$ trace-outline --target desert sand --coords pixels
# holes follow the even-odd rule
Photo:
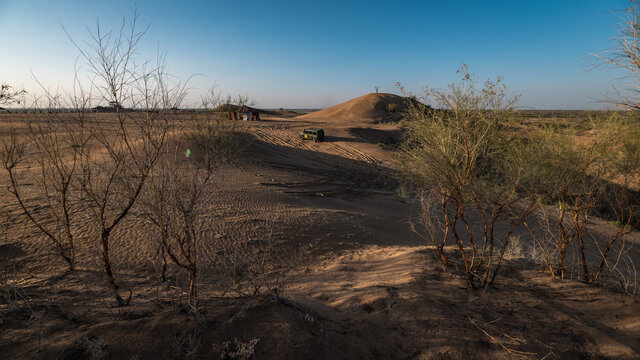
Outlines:
[[[243,155],[221,171],[216,183],[215,211],[210,214],[212,232],[231,241],[248,242],[268,237],[292,252],[279,255],[283,258],[298,258],[287,278],[287,286],[279,296],[223,296],[210,285],[218,279],[211,268],[202,270],[199,316],[183,311],[184,274],[170,266],[168,284],[158,284],[153,265],[155,250],[146,239],[149,235],[143,222],[131,216],[115,235],[112,250],[118,275],[134,290],[130,307],[114,307],[100,268],[98,254],[88,244],[79,243],[78,271],[68,272],[48,241],[20,216],[21,210],[6,189],[7,174],[0,171],[0,208],[11,228],[0,242],[0,258],[5,259],[12,278],[32,296],[34,311],[11,311],[0,303],[0,359],[105,359],[220,358],[220,347],[225,341],[254,342],[255,359],[493,359],[500,358],[563,359],[605,358],[640,359],[640,306],[633,298],[602,288],[592,287],[572,279],[554,280],[538,270],[538,265],[525,258],[510,257],[495,286],[488,289],[468,289],[461,273],[442,268],[425,242],[413,233],[408,223],[417,210],[413,200],[396,195],[399,185],[394,168],[394,145],[400,141],[401,131],[386,109],[389,103],[401,104],[401,97],[389,94],[369,94],[330,108],[301,116],[282,112],[262,116],[262,120],[248,123],[246,131],[254,136]],[[328,137],[321,143],[300,140],[297,133],[308,126],[323,127]],[[6,136],[11,114],[0,117],[0,136]],[[200,247],[204,260],[217,250],[205,242]],[[607,222],[595,220],[593,224],[607,231]],[[629,236],[629,243],[639,242],[637,231]]]

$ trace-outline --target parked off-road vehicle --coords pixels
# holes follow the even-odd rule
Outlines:
[[[315,128],[306,128],[304,131],[299,133],[300,136],[302,140],[314,140],[314,142],[322,141],[324,138],[324,133],[323,129]]]

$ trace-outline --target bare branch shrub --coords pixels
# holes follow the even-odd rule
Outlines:
[[[17,276],[15,257],[9,254],[11,244],[9,241],[10,231],[14,223],[13,218],[10,213],[0,210],[0,217],[5,220],[0,224],[0,248],[3,254],[0,258],[0,324],[6,320],[6,314],[10,312],[25,312],[29,314],[29,322],[35,318],[36,305],[34,301],[24,288]],[[20,238],[24,239],[25,235],[24,230]],[[14,241],[19,240],[14,238]]]
[[[135,58],[138,46],[147,29],[138,32],[136,12],[128,23],[124,21],[118,33],[103,32],[99,25],[92,34],[92,45],[86,50],[75,43],[93,76],[90,91],[92,98],[108,102],[115,118],[114,122],[100,121],[98,114],[93,114],[90,142],[79,149],[79,170],[78,183],[94,232],[98,236],[104,272],[113,291],[118,305],[128,305],[133,292],[116,277],[110,256],[110,240],[114,230],[128,214],[138,199],[154,165],[163,148],[171,124],[176,115],[172,109],[179,107],[185,95],[184,84],[171,84],[165,69],[163,58],[158,59],[156,66],[137,65]],[[120,289],[124,286],[130,292],[126,299],[121,298]]]
[[[215,168],[215,161],[211,159],[212,153],[206,153],[191,156],[191,152],[184,153],[186,147],[180,142],[168,145],[175,149],[160,160],[152,170],[149,183],[151,200],[146,213],[147,217],[157,228],[163,248],[173,263],[187,271],[189,275],[189,281],[188,304],[196,309],[197,303],[196,281],[198,276],[198,245],[207,232],[202,230],[207,219],[205,216],[209,198],[213,195],[211,190]]]
[[[14,128],[8,137],[3,139],[0,149],[0,162],[9,175],[10,184],[8,189],[17,201],[25,216],[38,230],[50,240],[71,271],[75,268],[75,240],[78,222],[76,218],[80,206],[75,182],[79,167],[80,151],[87,143],[89,135],[84,116],[80,114],[70,115],[56,111],[59,104],[53,100],[47,104],[48,111],[22,121],[21,125],[27,128],[26,133],[19,136]],[[69,117],[75,117],[70,122]]]
[[[16,90],[10,85],[3,82],[0,85],[0,104],[11,105],[15,103],[19,104],[23,101],[23,97],[26,91],[22,90]]]
[[[111,236],[129,214],[140,195],[160,154],[164,150],[167,136],[178,115],[174,109],[179,107],[186,93],[185,84],[172,82],[165,69],[164,58],[160,56],[154,67],[147,62],[140,65],[135,58],[139,44],[147,29],[137,30],[137,11],[129,22],[123,21],[119,32],[103,32],[99,25],[91,34],[92,42],[83,47],[71,40],[80,53],[88,73],[89,85],[83,82],[81,69],[76,69],[74,88],[64,95],[48,93],[43,85],[45,96],[35,105],[46,108],[35,120],[27,122],[28,130],[24,138],[13,134],[0,150],[0,159],[4,168],[9,171],[11,182],[10,190],[18,201],[27,218],[58,247],[60,253],[73,270],[74,264],[74,242],[79,235],[78,228],[83,227],[82,236],[86,236],[100,253],[103,269],[118,305],[128,305],[133,292],[117,277],[111,257]],[[29,177],[36,179],[38,199],[27,199],[22,191]],[[44,200],[47,204],[45,214],[35,215],[35,209]],[[119,291],[124,287],[129,292],[124,300]]]
[[[206,215],[215,212],[216,202],[215,195],[217,179],[223,165],[233,160],[249,144],[248,134],[239,122],[227,116],[225,109],[231,106],[245,107],[249,101],[248,96],[224,97],[213,87],[202,100],[204,113],[196,114],[186,127],[176,133],[183,134],[169,142],[163,156],[154,169],[143,211],[146,217],[158,230],[162,250],[175,265],[187,271],[189,278],[188,304],[197,311],[197,286],[199,270],[206,263],[214,273],[216,290],[243,296],[253,296],[266,293],[276,295],[284,289],[289,269],[294,262],[292,258],[284,261],[281,246],[269,235],[258,241],[246,241],[214,236],[211,227],[215,220]],[[216,249],[215,254],[208,256],[204,262],[198,259],[199,244],[205,241]]]
[[[235,360],[248,360],[254,358],[255,354],[255,347],[260,340],[259,338],[254,338],[246,342],[246,343],[234,338],[234,342],[228,341],[223,342],[221,345],[215,344],[213,345],[213,349],[220,354],[220,359]]]
[[[245,296],[269,295],[278,297],[283,293],[290,281],[290,271],[299,261],[301,254],[284,247],[274,239],[273,234],[265,234],[263,239],[255,241],[235,241],[231,239],[219,239],[220,250],[217,255],[216,260],[222,269],[222,288],[225,292]]]
[[[199,246],[204,240],[214,245],[216,241],[210,228],[213,221],[207,214],[212,211],[215,204],[215,180],[218,169],[241,151],[243,145],[238,122],[227,118],[224,114],[208,110],[219,105],[221,98],[214,86],[203,99],[204,112],[194,114],[193,118],[184,121],[181,126],[174,125],[171,140],[166,142],[159,160],[151,169],[149,181],[141,208],[145,218],[156,228],[159,238],[160,252],[163,258],[165,253],[173,264],[187,271],[189,280],[188,305],[197,311],[197,283],[201,261],[198,257],[200,251]],[[166,279],[166,264],[163,264],[163,272],[160,279]],[[236,98],[242,102],[244,98]]]
[[[627,109],[640,109],[639,85],[640,81],[640,4],[639,0],[629,0],[630,6],[623,10],[620,16],[620,20],[618,34],[613,37],[613,44],[612,48],[594,55],[596,60],[595,66],[605,66],[626,72],[625,76],[620,80],[625,82],[622,85],[622,89],[615,89],[616,94],[616,98],[605,101]]]
[[[285,261],[281,254],[282,249],[269,234],[259,241],[246,241],[216,236],[212,226],[216,220],[210,216],[219,205],[216,201],[217,182],[222,172],[222,167],[240,153],[246,145],[246,134],[238,122],[218,113],[205,112],[204,114],[197,114],[193,120],[188,122],[189,127],[176,132],[177,136],[168,141],[162,156],[153,169],[140,207],[145,217],[156,229],[162,250],[175,265],[187,272],[189,280],[188,305],[197,311],[198,281],[201,268],[206,265],[215,282],[214,288],[225,293],[232,293],[243,296],[253,296],[266,293],[278,295],[285,286],[288,268],[295,262],[290,257]],[[205,242],[216,250],[205,259],[199,259],[200,245]]]
[[[129,22],[124,21],[118,31],[105,32],[98,24],[89,43],[79,44],[69,37],[80,53],[83,65],[77,69],[73,90],[64,94],[50,93],[41,85],[45,95],[37,101],[36,106],[44,109],[39,116],[23,124],[27,130],[24,134],[13,133],[0,147],[0,158],[11,179],[10,190],[20,205],[26,218],[55,245],[71,270],[75,267],[75,244],[79,238],[86,240],[99,253],[103,271],[119,306],[129,305],[133,292],[116,273],[117,259],[112,259],[112,237],[144,196],[143,213],[159,232],[156,247],[163,260],[161,279],[166,280],[167,259],[189,274],[188,304],[197,307],[198,244],[203,241],[215,242],[205,230],[208,225],[206,214],[213,206],[215,172],[247,143],[240,135],[238,122],[228,119],[226,114],[211,110],[224,103],[242,107],[249,105],[249,96],[224,97],[214,88],[203,97],[204,112],[191,111],[191,118],[178,110],[186,95],[186,84],[173,81],[165,69],[164,59],[161,55],[155,63],[137,61],[136,56],[140,43],[148,28],[139,29],[137,25],[138,15],[136,11]],[[264,258],[260,265],[264,272],[267,267]],[[42,212],[42,201],[47,203]]]

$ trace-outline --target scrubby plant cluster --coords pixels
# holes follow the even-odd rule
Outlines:
[[[11,85],[4,83],[0,83],[0,104],[7,105],[20,104],[23,98],[26,93],[24,90],[18,90],[14,89]]]
[[[204,110],[181,112],[187,92],[186,84],[175,80],[166,70],[163,56],[154,63],[140,62],[136,57],[140,44],[148,28],[139,29],[136,14],[117,31],[104,32],[99,26],[91,34],[92,42],[85,45],[74,42],[84,62],[85,73],[78,70],[72,91],[51,94],[43,85],[44,96],[34,99],[33,108],[40,110],[28,117],[20,117],[0,144],[0,165],[8,174],[10,182],[8,189],[22,211],[23,219],[47,239],[72,273],[78,266],[78,242],[89,244],[92,252],[99,255],[102,271],[118,306],[127,306],[131,300],[134,291],[119,275],[113,249],[125,223],[135,217],[143,219],[145,238],[127,240],[151,243],[162,259],[160,281],[166,281],[169,262],[188,276],[187,304],[197,310],[197,285],[203,260],[198,257],[199,245],[204,242],[215,244],[221,242],[206,228],[206,213],[215,210],[215,181],[222,166],[247,143],[239,141],[241,129],[235,121],[212,109],[221,104],[222,98],[214,88],[203,99]],[[226,259],[234,245],[219,243],[217,259],[208,259],[219,269],[226,269]],[[2,85],[2,102],[13,101],[21,92],[10,92],[10,87]],[[264,249],[252,249],[251,254],[263,256],[271,251]],[[245,95],[235,98],[243,107],[248,100]],[[271,281],[264,273],[255,281]],[[273,290],[273,286],[266,286],[261,292]],[[216,284],[222,290],[226,284]]]
[[[586,143],[577,143],[571,136],[561,135],[549,129],[543,128],[536,131],[528,137],[524,149],[526,156],[530,159],[528,175],[522,185],[540,202],[537,214],[538,231],[527,224],[530,234],[543,251],[549,271],[554,276],[565,277],[569,251],[575,250],[580,276],[586,282],[598,283],[601,275],[608,266],[612,248],[618,256],[623,249],[617,247],[623,237],[638,227],[640,198],[638,194],[638,176],[640,168],[637,152],[640,141],[638,137],[637,122],[626,114],[614,114],[610,118],[592,123],[592,138]],[[594,215],[607,219],[620,225],[611,233],[595,234],[589,226]],[[615,266],[608,269],[613,273],[617,272]]]
[[[625,254],[629,249],[623,238],[639,225],[640,198],[638,194],[640,137],[636,115],[612,113],[608,118],[590,121],[588,141],[580,141],[576,134],[560,133],[553,125],[519,128],[514,108],[518,97],[509,97],[501,78],[478,85],[464,67],[460,71],[463,80],[445,90],[428,90],[422,100],[435,106],[409,104],[410,111],[404,121],[408,136],[399,158],[405,179],[418,190],[421,213],[412,228],[435,246],[443,263],[451,266],[454,262],[444,248],[449,245],[455,246],[470,287],[487,286],[494,281],[515,232],[527,231],[523,234],[541,255],[545,267],[553,277],[577,274],[586,282],[598,284],[605,273],[620,283],[625,291],[629,291],[629,277],[634,275],[635,263]],[[620,224],[613,233],[597,233],[590,227],[593,216],[599,216]]]
[[[408,102],[409,112],[404,122],[407,129],[408,139],[401,152],[400,163],[406,177],[420,192],[421,217],[420,228],[413,228],[434,243],[443,262],[450,266],[451,260],[444,250],[445,246],[452,244],[457,248],[468,283],[472,287],[485,286],[494,281],[500,267],[510,236],[518,225],[533,209],[532,203],[521,204],[517,191],[521,180],[522,158],[518,150],[517,143],[507,131],[510,113],[518,98],[509,97],[500,77],[495,81],[487,81],[480,87],[464,66],[459,72],[462,77],[461,83],[453,84],[446,90],[427,90],[422,102]],[[502,234],[495,229],[506,216],[514,216],[518,221]],[[441,211],[441,216],[434,215],[436,210]]]

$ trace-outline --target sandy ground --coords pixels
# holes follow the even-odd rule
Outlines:
[[[131,307],[113,308],[96,252],[88,243],[79,244],[79,270],[70,274],[48,243],[32,226],[12,221],[19,213],[16,203],[4,189],[0,192],[1,209],[11,214],[12,228],[0,244],[0,258],[6,259],[10,276],[34,298],[34,311],[11,311],[1,304],[0,359],[73,359],[96,358],[125,359],[190,358],[220,358],[220,349],[226,341],[248,343],[254,338],[256,359],[462,359],[529,358],[533,359],[640,358],[640,305],[630,297],[570,280],[552,280],[527,259],[509,259],[494,289],[468,290],[464,278],[451,269],[443,269],[425,244],[410,230],[409,219],[416,214],[416,205],[397,196],[393,165],[393,144],[398,141],[398,128],[374,117],[378,105],[375,96],[356,99],[342,109],[298,117],[264,116],[262,121],[250,122],[247,131],[254,135],[244,157],[225,169],[217,183],[216,204],[210,218],[212,235],[235,241],[259,241],[267,235],[286,248],[302,254],[289,275],[285,291],[278,296],[224,297],[212,289],[216,276],[206,267],[201,279],[201,315],[186,314],[179,288],[184,287],[184,274],[170,267],[170,287],[157,283],[152,260],[155,256],[143,221],[131,216],[115,235],[112,250],[118,275],[135,291]],[[323,126],[327,135],[325,143],[302,142],[296,134],[307,126]],[[205,242],[200,246],[203,260],[213,255],[217,248]],[[1,173],[0,183],[6,185],[6,174]],[[608,224],[596,221],[606,232]]]

